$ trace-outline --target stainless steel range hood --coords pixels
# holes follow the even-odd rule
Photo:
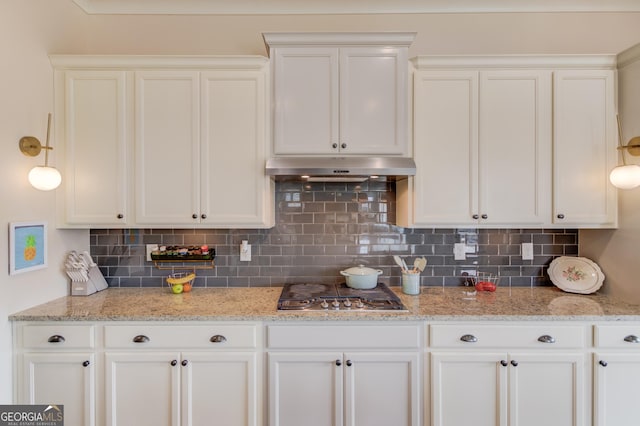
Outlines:
[[[397,180],[416,175],[416,166],[413,158],[399,157],[277,157],[267,160],[266,167],[267,175],[274,176],[278,180],[299,180],[329,182],[333,181],[344,182],[361,182],[372,178],[385,178],[389,180]]]

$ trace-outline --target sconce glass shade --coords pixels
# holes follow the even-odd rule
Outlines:
[[[41,166],[32,168],[28,175],[28,180],[34,188],[45,191],[52,190],[58,187],[61,183],[62,178],[60,173],[55,167]]]
[[[615,167],[611,172],[609,178],[612,184],[616,187],[622,189],[632,189],[640,186],[640,166],[635,164],[630,165],[624,165]]]

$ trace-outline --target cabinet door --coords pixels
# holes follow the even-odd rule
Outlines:
[[[604,353],[595,355],[594,386],[594,426],[636,426],[639,422],[637,405],[640,392],[640,353],[623,353]]]
[[[421,423],[419,417],[420,405],[418,354],[410,353],[348,353],[344,355],[345,393],[345,426],[357,426],[361,425],[374,426],[417,426]]]
[[[127,202],[127,189],[129,185],[129,158],[128,151],[130,143],[127,128],[131,125],[128,121],[127,86],[127,73],[123,71],[64,71],[64,88],[59,95],[64,98],[64,110],[60,116],[64,118],[64,122],[59,124],[63,132],[60,139],[64,141],[64,170],[63,174],[64,202],[60,204],[64,210],[64,224],[105,225],[121,225],[130,220]]]
[[[201,196],[201,221],[208,224],[227,227],[235,226],[248,227],[267,227],[273,225],[273,204],[271,200],[271,180],[265,175],[264,166],[267,156],[266,139],[266,100],[265,73],[261,71],[212,71],[201,74],[202,97]]]
[[[549,199],[551,174],[551,74],[547,71],[515,71],[480,72],[479,141],[479,207],[480,223],[514,226],[541,226],[548,220],[550,213]]]
[[[156,352],[150,353],[124,353],[105,353],[106,369],[105,373],[106,397],[105,406],[107,426],[180,426],[180,409],[179,405],[180,395],[180,354]]]
[[[585,397],[584,378],[584,354],[543,354],[511,354],[511,362],[509,368],[509,384],[510,418],[509,425],[514,426],[563,426],[570,425],[579,426],[584,425]]]
[[[195,426],[211,424],[243,426],[257,426],[260,406],[258,402],[258,383],[256,363],[256,354],[248,352],[228,352],[224,353],[182,353],[182,426]]]
[[[340,151],[346,154],[406,154],[408,128],[407,119],[407,71],[408,63],[406,49],[384,48],[375,47],[365,48],[340,48]]]
[[[135,171],[136,193],[136,224],[184,224],[199,223],[200,213],[199,205],[200,189],[200,139],[199,132],[200,110],[199,77],[197,72],[179,71],[143,71],[135,73],[136,83],[135,109],[136,113],[135,139],[136,167]]]
[[[24,404],[55,404],[64,405],[64,413],[65,421],[71,425],[95,425],[95,371],[93,354],[67,353],[35,353],[23,355],[23,390],[19,403]]]
[[[585,70],[559,71],[554,73],[553,195],[553,223],[560,225],[590,225],[608,227],[615,227],[617,223],[617,190],[610,183],[608,177],[610,172],[616,165],[617,158],[616,141],[614,72],[606,70],[593,71]]]
[[[325,154],[339,151],[338,121],[339,117],[338,48],[279,48],[275,50],[274,89],[275,108],[274,139],[274,154]]]
[[[507,382],[507,367],[501,365],[501,361],[507,361],[507,355],[502,353],[461,353],[433,353],[431,357],[431,364],[432,426],[468,425],[481,426],[507,426],[507,400],[506,396]]]
[[[337,352],[301,353],[269,353],[269,426],[343,426],[343,353]]]
[[[414,180],[414,221],[416,226],[450,225],[473,224],[477,222],[472,216],[478,212],[477,188],[478,176],[477,160],[478,106],[478,73],[474,71],[418,71],[414,77],[414,154],[417,170]]]

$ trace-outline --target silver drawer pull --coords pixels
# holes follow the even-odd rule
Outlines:
[[[215,343],[222,343],[227,341],[226,337],[222,335],[215,335],[210,338],[210,342]]]
[[[629,335],[624,338],[625,343],[626,342],[633,343],[640,343],[640,339],[637,336],[633,335]]]
[[[540,342],[545,343],[555,343],[555,338],[549,335],[543,335],[538,338],[539,343]]]
[[[150,341],[149,337],[148,337],[144,335],[138,335],[133,338],[133,342],[136,343],[145,343]]]
[[[477,337],[476,337],[473,335],[467,334],[460,337],[460,339],[461,341],[469,343],[474,343],[478,341]]]
[[[53,335],[48,338],[48,342],[51,343],[61,343],[65,342],[65,338],[63,336],[59,335]]]

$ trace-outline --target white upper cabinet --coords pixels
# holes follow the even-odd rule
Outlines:
[[[399,184],[400,197],[407,197],[414,208],[398,216],[402,226],[542,226],[548,216],[548,204],[546,198],[550,191],[550,103],[551,85],[550,72],[522,70],[418,70],[414,77],[414,155],[417,167],[416,177]]]
[[[127,131],[130,124],[131,109],[128,103],[128,92],[132,86],[125,71],[55,70],[56,103],[56,139],[62,158],[63,186],[58,192],[58,224],[109,226],[130,224],[132,220],[128,197],[128,183],[131,158],[131,134]]]
[[[406,155],[408,151],[408,123],[407,112],[408,80],[408,46],[413,41],[414,33],[336,33],[330,34],[306,33],[296,34],[268,33],[263,35],[270,48],[274,78],[274,155]]]
[[[57,56],[52,58],[56,71],[56,95],[57,137],[64,149],[64,197],[59,204],[59,226],[70,227],[105,226],[109,227],[140,226],[172,227],[178,225],[224,228],[269,228],[274,224],[273,182],[265,175],[264,164],[269,154],[268,69],[266,57],[119,57]]]
[[[218,227],[233,225],[256,228],[273,226],[274,215],[273,196],[274,190],[272,180],[264,175],[264,167],[268,152],[267,141],[267,125],[268,121],[266,73],[262,70],[246,70],[240,71],[216,70],[201,73],[201,149],[200,210],[201,222]]]
[[[200,185],[200,137],[199,133],[200,105],[199,73],[190,71],[147,71],[135,72],[136,91],[135,104],[136,117],[135,124],[135,143],[136,163],[135,172],[136,194],[136,223],[145,224],[190,224],[199,219],[200,213],[199,199]]]
[[[609,173],[616,166],[617,156],[616,145],[617,141],[615,95],[615,72],[611,70],[562,70],[554,73],[554,166],[553,223],[557,225],[583,227],[587,226],[600,227],[617,227],[617,190],[609,181]]]
[[[398,210],[398,225],[409,227],[452,227],[461,226],[494,227],[613,227],[616,223],[616,191],[608,181],[608,174],[616,162],[615,127],[614,63],[610,57],[507,56],[503,57],[420,57],[415,59],[413,127],[414,131],[413,150],[417,168],[416,176],[397,182]]]

